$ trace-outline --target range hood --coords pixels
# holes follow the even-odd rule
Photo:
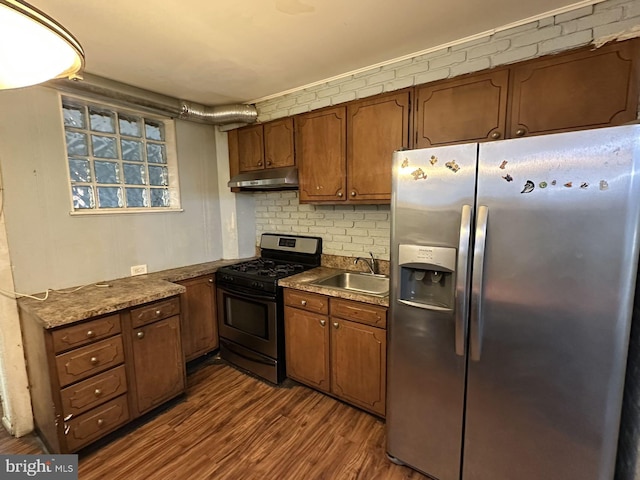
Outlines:
[[[277,168],[258,170],[250,172],[245,172],[234,176],[228,183],[228,187],[238,187],[244,189],[258,190],[283,189],[298,188],[298,171],[296,167],[284,167]]]

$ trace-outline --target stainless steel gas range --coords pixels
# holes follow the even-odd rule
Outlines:
[[[273,383],[279,383],[285,378],[284,337],[284,328],[282,288],[278,286],[278,280],[314,267],[320,266],[322,249],[322,239],[318,237],[272,234],[262,234],[260,245],[260,258],[220,268],[216,274],[218,319],[220,340],[220,350],[222,358],[242,369],[259,376]]]

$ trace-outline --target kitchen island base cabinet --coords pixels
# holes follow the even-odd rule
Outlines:
[[[50,453],[72,453],[107,435],[153,408],[183,392],[185,388],[185,371],[180,334],[179,300],[177,296],[133,308],[56,327],[46,328],[39,318],[25,310],[20,311],[21,322],[35,426],[40,437]]]
[[[384,418],[386,405],[386,307],[347,300],[291,289],[285,289],[285,333],[287,376],[304,384],[329,394]]]

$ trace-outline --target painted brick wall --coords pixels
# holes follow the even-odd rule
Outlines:
[[[625,33],[640,35],[640,0],[608,0],[603,2],[507,29],[500,30],[493,34],[454,45],[425,54],[368,70],[258,103],[259,120],[263,122],[353,100],[485,69],[508,64],[597,42],[605,37]],[[261,233],[272,231],[320,235],[324,240],[324,253],[351,256],[363,252],[373,251],[379,258],[389,259],[389,206],[363,206],[359,207],[299,205],[297,192],[256,193],[256,218],[258,239]]]

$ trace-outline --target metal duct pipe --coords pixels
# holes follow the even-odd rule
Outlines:
[[[217,125],[224,125],[234,123],[254,123],[257,119],[257,111],[255,106],[242,104],[235,105],[215,106],[212,107],[195,104],[190,102],[182,101],[181,112],[181,118],[198,120]]]
[[[254,124],[257,119],[257,111],[254,105],[241,104],[218,106],[206,106],[178,99],[94,75],[84,73],[82,80],[59,79],[50,81],[45,84],[63,92],[74,94],[80,94],[98,100],[106,100],[122,106],[134,106],[151,113],[165,115],[191,121],[216,125],[222,125],[236,123]]]

